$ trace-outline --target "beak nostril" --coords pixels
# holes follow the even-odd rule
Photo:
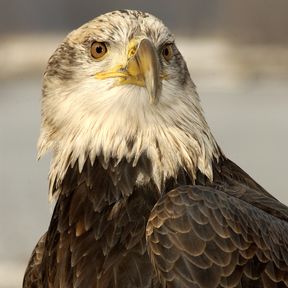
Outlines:
[[[141,37],[136,37],[134,38],[129,41],[128,48],[128,59],[132,58],[133,57],[134,57],[137,52],[139,45],[139,44],[141,41]]]
[[[136,47],[133,47],[133,48],[129,50],[128,54],[128,58],[129,58],[133,57],[136,53]]]
[[[131,47],[128,52],[128,59],[130,59],[134,57],[137,53],[138,47],[138,45],[135,45]]]

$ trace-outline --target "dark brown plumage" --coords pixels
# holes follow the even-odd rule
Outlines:
[[[164,195],[156,197],[154,184],[138,189],[132,188],[135,180],[129,176],[132,170],[145,169],[149,174],[149,162],[133,169],[129,163],[122,163],[118,169],[114,169],[113,160],[106,171],[99,163],[92,166],[88,161],[82,173],[78,173],[76,167],[69,170],[63,182],[63,192],[58,199],[47,234],[42,237],[32,256],[32,263],[28,267],[23,287],[34,287],[31,283],[40,283],[38,287],[70,287],[72,283],[76,287],[164,287],[160,283],[169,287],[286,287],[288,279],[288,236],[283,232],[288,231],[288,209],[264,190],[244,172],[228,159],[223,158],[218,164],[214,164],[214,180],[212,184],[199,172],[194,187],[188,175],[180,170],[177,179],[167,181]],[[115,173],[120,177],[116,186],[112,183]],[[122,192],[130,196],[127,200],[123,201]],[[123,185],[127,190],[118,189]]]
[[[50,192],[56,203],[49,228],[39,241],[31,257],[24,278],[23,287],[41,287],[152,288],[180,288],[288,287],[288,208],[268,193],[248,175],[223,155],[212,135],[203,115],[198,96],[183,59],[166,27],[157,19],[149,14],[135,11],[124,10],[103,15],[74,31],[53,54],[44,77],[42,112],[42,130],[39,147],[40,155],[50,148],[53,152],[50,174]],[[105,47],[109,53],[102,59],[103,50],[90,52],[90,47]],[[163,56],[163,47],[168,49]]]
[[[288,287],[288,239],[286,231],[288,231],[288,209],[266,192],[238,167],[228,160],[224,159],[216,168],[218,172],[213,183],[206,185],[182,186],[167,193],[154,207],[148,220],[147,233],[148,251],[155,269],[162,283],[168,287]]]

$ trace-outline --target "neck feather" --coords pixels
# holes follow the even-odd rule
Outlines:
[[[39,141],[39,157],[48,149],[52,149],[53,153],[49,177],[50,183],[50,199],[55,198],[61,189],[61,184],[69,167],[78,166],[80,173],[85,163],[88,159],[93,167],[96,160],[101,162],[102,166],[107,168],[112,158],[115,167],[123,160],[136,166],[141,157],[147,157],[152,164],[152,170],[151,179],[138,174],[136,185],[141,185],[148,181],[153,180],[160,192],[166,179],[176,177],[180,169],[184,169],[193,180],[198,169],[209,179],[213,181],[212,162],[217,161],[221,153],[212,135],[203,115],[199,102],[198,96],[194,89],[190,90],[193,97],[180,96],[172,101],[163,97],[157,105],[149,105],[141,100],[146,98],[137,94],[131,103],[127,103],[131,98],[117,100],[117,105],[98,104],[97,112],[85,111],[72,111],[73,115],[63,128],[59,127],[51,132],[51,127],[44,126],[48,121],[42,121],[42,131]]]

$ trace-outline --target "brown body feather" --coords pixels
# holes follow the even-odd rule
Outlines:
[[[77,167],[69,169],[62,185],[62,191],[56,204],[48,232],[40,241],[29,264],[24,282],[24,287],[164,287],[224,287],[286,287],[288,283],[288,209],[269,194],[231,161],[222,158],[218,164],[214,164],[214,182],[210,182],[199,172],[194,186],[185,186],[193,184],[187,174],[180,170],[177,179],[168,180],[162,197],[158,192],[157,188],[152,182],[147,186],[139,188],[135,187],[135,178],[132,171],[150,173],[148,160],[142,161],[142,165],[133,169],[129,163],[121,163],[116,169],[112,162],[106,170],[97,162],[93,167],[87,161],[81,174],[77,171]]]

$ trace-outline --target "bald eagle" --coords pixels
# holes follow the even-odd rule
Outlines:
[[[70,33],[49,60],[43,83],[42,124],[38,149],[40,158],[47,150],[52,150],[52,159],[49,177],[50,185],[50,198],[56,202],[52,218],[48,230],[40,239],[33,252],[24,277],[23,287],[95,287],[99,288],[142,287],[288,287],[288,208],[275,199],[234,163],[225,157],[212,135],[204,117],[195,86],[190,77],[185,61],[176,46],[173,36],[160,20],[149,14],[137,11],[122,10],[109,13],[98,17]]]

